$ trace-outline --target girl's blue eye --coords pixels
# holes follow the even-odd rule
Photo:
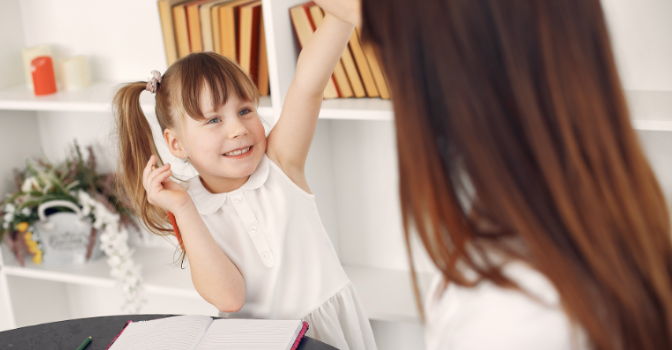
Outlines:
[[[211,124],[221,121],[218,117],[215,117],[207,121],[207,124]]]
[[[241,116],[251,113],[251,110],[247,108],[242,109],[239,113],[239,116]]]

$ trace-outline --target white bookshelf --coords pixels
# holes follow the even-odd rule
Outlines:
[[[114,94],[123,82],[103,82],[99,81],[86,88],[73,91],[59,91],[55,94],[43,96],[37,96],[23,84],[15,85],[0,91],[0,110],[44,111],[61,112],[78,112],[107,113],[111,112]],[[140,102],[144,113],[152,113],[155,108],[154,95],[148,92],[141,94]],[[258,112],[262,115],[267,116],[274,115],[271,105],[271,97],[260,97]]]
[[[115,91],[123,83],[119,82],[95,82],[89,87],[74,91],[60,91],[53,95],[41,96],[35,96],[23,83],[0,90],[0,110],[107,113],[111,111],[111,103]],[[665,131],[672,131],[672,91],[637,91],[627,90],[626,94],[631,110],[634,128],[640,130]],[[392,121],[394,117],[392,101],[373,98],[324,99],[319,117],[323,119],[344,120],[379,121]],[[260,115],[276,119],[279,115],[281,108],[273,108],[272,96],[260,97],[259,110]],[[153,113],[155,105],[153,95],[149,93],[142,93],[141,98],[141,105],[144,113]]]
[[[119,0],[112,2],[81,0],[0,0],[0,113],[0,193],[11,189],[11,169],[22,166],[26,156],[42,151],[52,160],[58,160],[67,144],[76,138],[83,144],[99,140],[105,149],[111,146],[105,139],[110,132],[112,95],[118,83],[146,80],[151,70],[166,71],[166,66],[156,0]],[[403,237],[398,199],[398,178],[392,102],[380,99],[338,99],[324,101],[306,169],[309,185],[315,194],[324,225],[333,241],[343,265],[358,291],[368,315],[374,320],[418,325]],[[672,139],[672,82],[668,67],[672,57],[669,50],[670,34],[658,34],[671,27],[662,15],[668,0],[645,0],[647,7],[603,0],[614,26],[617,56],[623,74],[634,127],[650,138],[643,141]],[[77,295],[90,294],[88,308],[107,301],[95,291],[116,289],[103,260],[79,267],[18,266],[3,244],[4,267],[0,266],[0,330],[7,327],[6,316],[26,311],[8,297],[5,275],[15,283],[22,278],[49,286],[62,284],[78,290]],[[264,118],[276,119],[295,71],[298,50],[287,9],[305,0],[262,0],[268,53],[271,96],[260,99],[259,112]],[[95,84],[82,90],[35,97],[24,85],[20,55],[20,47],[51,43],[56,58],[83,54],[89,57]],[[138,247],[134,258],[142,265],[146,290],[156,299],[172,297],[163,304],[200,300],[190,281],[189,272],[171,264],[171,255],[164,248]],[[153,95],[143,92],[140,103],[148,118],[155,121]],[[636,44],[638,56],[649,52],[656,57],[655,65],[645,66],[628,54]],[[634,23],[626,14],[633,12],[656,14],[654,20]],[[421,286],[427,286],[431,269],[426,262],[419,264]],[[672,171],[661,155],[657,165],[659,177]],[[26,325],[41,319],[26,317],[17,325]],[[652,41],[639,40],[631,33],[656,38]],[[668,195],[672,197],[672,183],[663,182]],[[650,143],[647,148],[654,151],[659,144]],[[150,312],[163,312],[160,304]],[[69,298],[61,294],[54,303]],[[402,327],[398,331],[419,335]],[[113,169],[114,157],[106,159]]]
[[[412,281],[409,273],[403,271],[352,266],[344,266],[346,272],[353,283],[370,318],[378,320],[391,321],[418,322],[417,307],[408,300],[413,300]],[[153,294],[195,299],[201,298],[193,286],[187,261],[182,269],[174,260],[174,250],[163,247],[136,247],[133,257],[135,262],[141,266],[145,292]],[[116,288],[116,282],[109,274],[109,268],[104,257],[82,265],[61,266],[55,265],[36,265],[29,259],[25,261],[25,266],[21,266],[9,249],[3,244],[1,253],[4,263],[4,273],[11,276],[86,286],[107,288],[111,289]],[[423,291],[428,288],[432,276],[428,274],[420,274],[418,280]]]

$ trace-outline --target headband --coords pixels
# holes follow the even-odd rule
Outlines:
[[[158,84],[160,84],[162,79],[161,74],[159,71],[153,70],[151,73],[153,77],[148,81],[146,86],[146,90],[155,94],[158,87]]]

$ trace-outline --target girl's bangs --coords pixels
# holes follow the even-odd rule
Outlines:
[[[181,99],[185,113],[195,120],[204,120],[205,118],[200,108],[200,97],[205,87],[209,89],[211,95],[212,107],[216,109],[227,102],[231,93],[236,95],[240,99],[244,101],[253,101],[257,106],[259,101],[259,94],[257,88],[250,78],[241,69],[236,63],[220,55],[208,52],[189,55],[183,59],[181,73],[182,84]]]

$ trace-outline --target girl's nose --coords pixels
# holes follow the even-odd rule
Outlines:
[[[229,137],[233,139],[238,137],[247,135],[248,131],[244,124],[244,123],[241,122],[239,118],[233,118],[232,117],[233,121],[230,125],[229,133]]]

